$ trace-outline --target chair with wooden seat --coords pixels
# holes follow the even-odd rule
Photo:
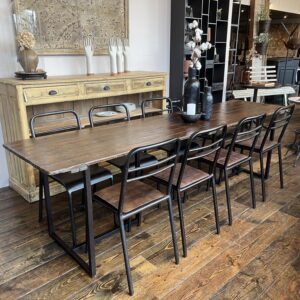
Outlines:
[[[255,191],[253,173],[253,163],[252,154],[259,135],[261,131],[265,117],[265,113],[261,115],[245,118],[240,121],[236,127],[231,141],[226,148],[222,148],[219,155],[216,165],[217,168],[224,172],[225,179],[226,197],[227,204],[229,225],[232,225],[232,216],[230,196],[229,183],[228,175],[229,171],[246,163],[249,163],[250,175],[251,192],[252,202],[252,207],[256,208]],[[251,141],[249,150],[248,154],[240,153],[236,151],[236,145],[242,142],[246,142],[247,141]],[[215,157],[212,155],[206,155],[203,159],[212,165]]]
[[[59,133],[72,130],[80,130],[81,126],[79,118],[76,112],[72,110],[64,110],[62,111],[58,111],[42,113],[37,114],[32,117],[29,125],[31,133],[32,138],[36,138],[47,135]],[[84,184],[81,173],[65,173],[63,174],[54,175],[48,176],[53,180],[57,182],[64,187],[67,193],[68,197],[69,212],[70,216],[73,248],[77,245],[76,230],[73,203],[72,196],[74,192],[79,191],[83,191],[84,187]],[[91,168],[91,185],[94,186],[100,183],[109,180],[112,184],[113,177],[110,171],[97,165],[93,165]],[[36,122],[38,119],[50,117],[60,117],[72,116],[68,120],[64,126],[57,124],[58,122],[53,121],[52,124],[53,129],[43,130],[38,130],[38,125]],[[42,178],[40,173],[39,182],[39,221],[41,222],[43,218],[43,183]]]
[[[218,208],[214,174],[216,165],[219,155],[219,153],[223,145],[227,127],[226,126],[220,126],[212,129],[199,131],[192,134],[187,142],[182,161],[177,164],[172,184],[174,192],[176,192],[182,238],[183,254],[185,258],[187,255],[186,238],[184,224],[184,218],[181,197],[182,192],[186,193],[186,191],[205,182],[211,182],[212,184],[213,199],[216,228],[217,233],[220,233],[220,228],[218,214]],[[214,156],[214,160],[208,171],[192,166],[191,163],[201,159],[208,155]],[[154,176],[155,180],[164,184],[168,184],[170,170],[166,170]],[[216,139],[210,139],[206,145],[201,146],[194,141],[205,138],[208,135],[215,135]]]
[[[130,114],[128,109],[126,105],[124,104],[110,104],[106,105],[100,105],[91,107],[89,111],[89,116],[90,126],[93,127],[102,125],[107,124],[107,122],[115,122],[130,121]],[[105,122],[105,120],[101,122],[97,121],[95,121],[95,112],[98,111],[110,109],[115,109],[118,107],[123,107],[124,111],[124,113],[119,113],[118,115],[111,117]],[[150,164],[156,161],[156,157],[150,154],[145,152],[146,153],[139,153],[140,157],[137,159],[139,159],[141,164],[143,165]],[[126,156],[110,160],[109,163],[121,169],[123,168],[126,162]],[[131,166],[133,166],[137,157],[132,157],[130,162]],[[105,119],[105,117],[101,117],[101,119]]]
[[[118,221],[120,225],[120,231],[129,291],[130,295],[133,295],[134,291],[132,282],[126,237],[124,226],[125,221],[147,209],[157,205],[163,202],[167,202],[168,206],[169,216],[176,265],[179,263],[179,259],[173,215],[171,196],[171,188],[175,170],[178,150],[180,142],[176,139],[170,140],[155,144],[137,148],[131,150],[127,156],[125,165],[122,171],[122,178],[121,182],[99,191],[94,194],[94,199],[102,203],[116,215],[118,216]],[[142,153],[149,150],[156,150],[161,146],[171,144],[174,148],[173,153],[162,159],[151,164],[143,166],[137,160],[134,166],[130,166],[133,158],[137,157]],[[151,185],[144,180],[167,170],[169,170],[169,176],[166,190],[160,191]]]
[[[266,200],[265,183],[265,179],[268,178],[270,167],[272,154],[273,150],[277,148],[278,152],[279,163],[280,181],[280,187],[283,188],[284,186],[283,178],[282,161],[282,155],[281,142],[285,132],[293,113],[295,105],[290,105],[290,106],[278,108],[274,113],[270,121],[262,138],[259,138],[257,142],[254,146],[253,151],[254,152],[259,154],[260,162],[260,174],[262,189],[262,197],[264,202]],[[237,144],[237,146],[243,150],[251,150],[251,146],[248,140]],[[264,171],[264,162],[263,158],[266,153],[267,155],[266,171]]]

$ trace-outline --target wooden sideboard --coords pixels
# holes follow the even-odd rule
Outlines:
[[[29,125],[29,120],[31,116],[39,112],[52,111],[66,109],[73,109],[79,114],[81,121],[82,127],[88,126],[88,109],[94,105],[127,102],[133,102],[137,105],[137,109],[130,114],[135,117],[141,116],[141,111],[139,107],[143,99],[158,96],[165,96],[166,92],[166,74],[157,72],[129,72],[123,74],[112,76],[105,74],[89,76],[67,76],[51,77],[41,80],[22,80],[11,78],[0,79],[0,114],[3,133],[5,143],[30,138]],[[38,179],[37,172],[29,165],[10,153],[6,153],[9,171],[9,183],[11,187],[24,197],[27,201],[32,202],[38,200]],[[59,124],[66,121],[66,117],[62,116],[60,117],[50,118],[45,124],[45,120],[39,125],[45,129],[45,127]],[[51,193],[52,195],[63,191],[61,186],[55,183],[51,184]]]

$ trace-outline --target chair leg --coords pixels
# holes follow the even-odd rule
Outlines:
[[[272,154],[272,150],[268,152],[267,155],[267,159],[266,166],[265,175],[264,175],[266,180],[267,179],[269,178],[270,169]]]
[[[131,273],[129,260],[128,251],[127,241],[126,240],[126,236],[124,222],[125,221],[120,218],[119,217],[120,228],[120,232],[122,244],[124,259],[128,285],[129,293],[131,296],[135,293],[134,292]]]
[[[182,241],[183,255],[185,257],[187,257],[186,237],[185,230],[184,219],[182,203],[180,197],[180,192],[181,191],[177,190],[177,201],[179,213],[180,226],[181,230],[181,237]]]
[[[229,225],[232,225],[232,215],[231,206],[230,195],[229,184],[228,173],[226,169],[224,170],[225,182],[226,197],[228,213],[228,217]]]
[[[256,208],[256,204],[255,189],[254,180],[253,167],[253,163],[252,158],[249,162],[250,174],[250,184],[251,192],[252,204],[252,208],[254,209]]]
[[[71,227],[72,237],[73,247],[75,247],[77,243],[76,238],[76,228],[74,215],[73,202],[72,198],[72,194],[68,192],[69,211],[70,217]]]
[[[262,194],[262,201],[265,202],[266,200],[266,195],[265,184],[264,167],[263,154],[261,153],[259,154],[260,158],[260,176],[261,180]]]
[[[188,195],[187,191],[184,192],[183,203],[187,203],[186,202],[188,198]]]
[[[221,233],[220,232],[219,216],[218,211],[218,206],[216,190],[215,180],[214,176],[211,180],[212,184],[213,199],[214,209],[215,218],[216,228],[217,234]]]
[[[283,173],[282,160],[282,156],[281,145],[278,146],[278,151],[279,165],[280,181],[280,186],[282,190],[284,187]]]
[[[168,205],[169,217],[171,230],[173,246],[175,259],[175,263],[178,264],[179,264],[179,259],[178,248],[177,244],[175,228],[173,212],[172,203],[172,201],[170,197],[167,201],[168,201]]]
[[[43,201],[44,203],[43,194],[43,189],[44,191],[43,185],[44,187],[43,183],[43,179],[40,171],[39,178],[39,222],[42,222],[43,218]]]

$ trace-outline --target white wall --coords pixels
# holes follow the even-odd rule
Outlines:
[[[129,37],[131,50],[130,61],[130,66],[131,70],[161,71],[169,72],[170,48],[170,16],[171,0],[129,0]],[[14,34],[10,10],[10,0],[0,0],[0,26],[1,30],[0,39],[0,77],[4,77],[13,76],[14,72],[17,68],[16,63],[16,58],[14,46]],[[81,56],[45,56],[40,58],[39,68],[44,69],[50,75],[85,74],[85,58]],[[0,147],[0,187],[8,186],[8,176],[5,155],[2,147]],[[102,73],[109,72],[109,58],[104,56],[94,58],[95,73]],[[0,133],[0,144],[3,144],[2,130]]]

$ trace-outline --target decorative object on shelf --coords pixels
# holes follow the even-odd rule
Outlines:
[[[189,0],[186,0],[185,4],[186,16],[189,17],[193,17],[193,10],[191,6],[189,6],[188,1]]]
[[[87,71],[87,75],[91,75],[95,74],[93,72],[92,60],[94,51],[93,46],[93,39],[91,36],[84,38],[84,46],[86,58]]]
[[[24,80],[43,79],[47,79],[47,73],[45,71],[41,70],[37,70],[37,72],[30,73],[22,72],[15,72],[15,77]]]
[[[261,9],[258,13],[257,16],[259,24],[258,29],[258,33],[268,33],[270,28],[271,23],[271,19],[269,15],[269,9],[263,5],[262,4]]]
[[[204,91],[204,93],[202,101],[202,114],[203,112],[202,118],[205,120],[210,120],[212,113],[213,103],[212,88],[209,86],[205,86]]]
[[[121,104],[126,106],[128,110],[128,112],[130,112],[136,110],[136,105],[135,103],[125,102],[126,103],[121,103]],[[125,109],[124,107],[120,105],[121,106],[117,106],[116,105],[115,110],[122,113],[125,113]]]
[[[222,8],[221,8],[217,10],[217,12],[216,16],[217,20],[221,20],[222,18]]]
[[[188,73],[188,78],[185,83],[184,87],[183,106],[183,111],[188,115],[195,115],[198,111],[198,107],[200,99],[200,83],[198,79],[197,78],[197,69],[194,67],[190,67]]]
[[[123,47],[124,63],[124,70],[125,72],[129,72],[129,54],[130,50],[129,45],[129,41],[128,39],[124,39],[123,42]]]
[[[255,37],[253,41],[254,41],[255,47],[257,52],[262,55],[266,55],[267,53],[268,44],[269,40],[269,36],[268,33],[260,33],[259,35]]]
[[[219,63],[219,53],[218,55],[217,50],[215,46],[214,53],[214,63]]]
[[[40,55],[85,55],[83,44],[84,37],[93,34],[94,38],[93,43],[94,55],[99,55],[108,54],[109,38],[113,36],[123,39],[129,36],[128,30],[129,0],[121,0],[105,1],[93,0],[85,1],[63,0],[40,0],[36,1],[28,0],[12,0],[13,4],[13,9],[16,32],[29,31],[33,33],[36,39],[36,45],[35,50]]]
[[[111,37],[109,44],[109,49],[110,61],[111,75],[116,75],[118,73],[117,64],[117,43],[116,39],[112,38]]]
[[[212,28],[208,27],[207,36],[207,41],[210,42],[211,40],[211,29]]]
[[[122,41],[121,39],[117,39],[117,50],[116,54],[117,60],[117,69],[118,73],[124,73],[124,61],[123,50],[124,50]]]
[[[109,117],[114,116],[118,114],[116,111],[101,111],[103,112],[99,112],[95,113],[95,116],[100,117]]]
[[[34,50],[33,49],[35,45],[35,39],[32,33],[28,32],[29,31],[25,31],[19,33],[16,38],[17,45],[18,49],[18,60],[25,72],[26,73],[35,73],[39,62],[38,56]]]

